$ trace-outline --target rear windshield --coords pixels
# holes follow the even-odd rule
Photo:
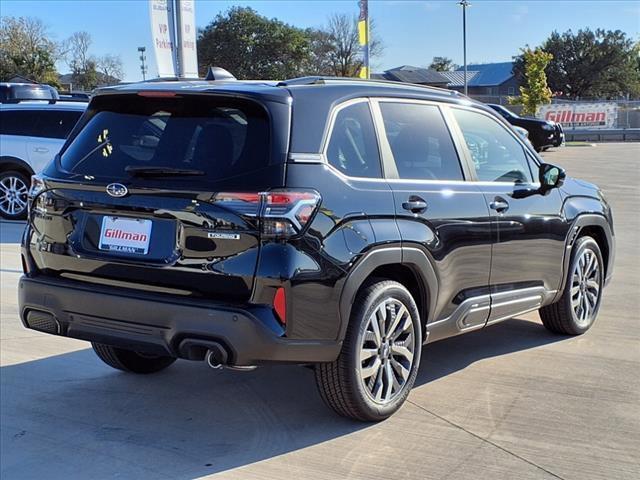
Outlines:
[[[174,177],[180,179],[215,181],[250,174],[269,165],[269,124],[266,112],[258,105],[252,102],[201,96],[185,96],[161,98],[132,95],[104,96],[93,99],[85,125],[61,154],[60,166],[65,172],[92,176],[97,178],[124,179],[131,177],[134,170],[162,168],[198,171],[198,176]]]

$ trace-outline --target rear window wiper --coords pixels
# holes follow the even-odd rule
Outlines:
[[[185,169],[166,167],[149,167],[131,166],[132,165],[125,167],[124,171],[134,176],[145,177],[183,176],[201,176],[205,175],[205,172],[201,170],[191,169]]]

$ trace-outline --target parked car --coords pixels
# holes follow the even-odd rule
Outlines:
[[[559,147],[564,145],[565,143],[565,135],[564,130],[561,123],[553,122],[555,127],[554,137],[553,142],[553,146],[555,147]]]
[[[50,161],[63,145],[67,136],[86,108],[88,102],[67,102],[51,100],[47,101],[22,101],[18,103],[0,104],[0,216],[7,219],[26,219],[27,207],[27,194],[31,184],[31,176],[41,170]]]
[[[518,126],[526,129],[529,133],[529,140],[537,152],[539,152],[553,146],[558,146],[562,144],[564,140],[564,134],[562,131],[562,137],[558,144],[556,123],[539,119],[527,117],[522,117],[509,110],[503,106],[495,104],[488,104],[488,106],[494,110],[504,118],[512,125]]]
[[[521,139],[528,142],[529,141],[528,136],[529,134],[527,130],[523,128],[518,126],[512,125],[513,130],[521,137]]]
[[[103,89],[97,94],[60,154],[34,181],[30,197],[30,216],[22,247],[24,272],[19,285],[19,312],[26,328],[89,341],[99,358],[115,369],[137,373],[158,372],[180,358],[205,362],[211,367],[247,370],[266,363],[314,364],[317,385],[324,401],[340,415],[364,421],[381,421],[402,406],[417,376],[423,344],[485,327],[538,308],[545,328],[569,335],[585,333],[596,320],[604,287],[611,277],[614,255],[613,221],[610,207],[597,186],[567,177],[561,168],[543,162],[493,110],[452,91],[394,83],[313,77],[279,82],[208,81],[139,83]]]
[[[51,86],[42,84],[20,83],[12,83],[2,82],[0,85],[0,103],[12,103],[24,100],[55,100],[59,98],[57,90]]]
[[[60,98],[63,99],[75,99],[89,101],[91,97],[92,96],[88,93],[79,91],[74,91],[70,92],[66,92],[60,93]]]

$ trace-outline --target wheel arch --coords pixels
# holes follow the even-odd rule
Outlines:
[[[355,266],[345,281],[340,295],[339,310],[340,317],[339,342],[344,339],[355,299],[360,289],[369,279],[378,277],[397,281],[405,286],[413,296],[419,309],[421,323],[426,333],[426,324],[429,318],[433,317],[438,291],[438,283],[437,276],[430,260],[425,252],[417,248],[399,247],[382,247],[368,252]]]
[[[34,175],[35,173],[28,163],[23,160],[16,157],[10,156],[2,156],[0,159],[0,172],[11,170],[16,170],[25,173],[29,176]]]
[[[602,254],[605,271],[605,285],[610,279],[612,274],[615,252],[614,235],[610,224],[608,220],[604,215],[595,213],[579,214],[572,222],[568,237],[566,241],[563,262],[563,270],[562,283],[553,301],[559,299],[565,287],[570,266],[573,247],[578,239],[585,236],[591,236],[597,242]]]

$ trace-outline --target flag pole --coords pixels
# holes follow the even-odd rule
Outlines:
[[[360,70],[359,74],[359,78],[370,79],[370,63],[369,59],[370,51],[369,44],[370,46],[369,29],[368,0],[359,0],[358,4],[359,6],[358,31],[359,42],[363,52],[363,64]]]

